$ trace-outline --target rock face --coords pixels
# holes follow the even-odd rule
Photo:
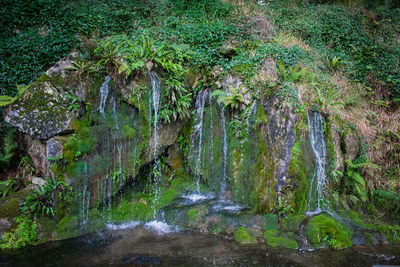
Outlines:
[[[76,112],[70,108],[72,101],[63,90],[54,86],[52,82],[39,80],[32,85],[18,100],[11,105],[6,114],[5,121],[17,128],[22,132],[38,139],[46,140],[56,135],[66,133],[71,131],[71,123],[75,117]]]
[[[347,134],[344,140],[345,148],[345,155],[348,160],[352,161],[357,157],[359,153],[360,147],[359,139],[357,135],[352,133],[348,133],[350,134]]]
[[[336,160],[336,169],[342,172],[344,171],[344,161],[343,154],[341,148],[341,142],[340,135],[338,131],[338,127],[334,124],[332,124],[330,128],[330,131],[334,148]]]
[[[273,160],[275,163],[275,171],[274,176],[277,183],[274,189],[278,192],[286,185],[286,176],[292,155],[292,148],[296,140],[296,136],[294,130],[296,119],[295,113],[290,106],[286,105],[281,108],[277,108],[279,100],[278,98],[272,98],[264,103],[264,111],[270,122],[266,127],[266,140],[269,152],[271,151]]]
[[[49,164],[47,159],[46,156],[47,155],[46,146],[39,140],[35,139],[28,135],[24,135],[24,142],[26,145],[26,151],[32,160],[35,168],[36,170],[36,174],[40,176],[44,177],[48,176],[49,172],[48,168]]]
[[[52,138],[46,142],[46,153],[48,158],[52,158],[59,157],[62,155],[62,143],[58,140],[54,138]]]

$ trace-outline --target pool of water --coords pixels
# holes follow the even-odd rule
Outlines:
[[[339,251],[328,249],[321,249],[313,251],[301,251],[267,247],[263,244],[249,245],[240,245],[227,238],[190,232],[174,232],[166,234],[159,234],[150,228],[139,225],[130,227],[117,227],[69,240],[51,242],[9,253],[0,254],[0,266],[140,266],[359,266],[400,265],[400,248],[392,246],[366,247],[355,247]]]

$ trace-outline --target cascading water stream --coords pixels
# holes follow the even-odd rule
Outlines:
[[[155,72],[151,72],[149,73],[151,84],[152,99],[153,119],[153,154],[154,164],[153,168],[154,180],[152,188],[152,192],[154,196],[153,205],[153,210],[157,210],[155,206],[158,200],[159,195],[160,173],[160,168],[158,160],[156,159],[157,155],[158,143],[158,114],[160,106],[161,84],[161,80]]]
[[[197,97],[196,102],[196,109],[197,111],[195,120],[195,124],[193,132],[193,136],[198,136],[198,147],[196,153],[197,153],[196,157],[195,168],[196,186],[196,190],[199,194],[200,190],[200,183],[201,169],[200,171],[201,165],[202,145],[203,135],[203,128],[204,108],[208,91],[206,90],[202,90]]]
[[[226,124],[225,113],[225,109],[221,104],[220,112],[222,128],[223,140],[223,170],[222,177],[220,185],[220,198],[226,199],[225,198],[225,194],[227,187],[227,166],[228,146],[227,137]]]
[[[307,117],[308,124],[310,129],[309,137],[311,145],[315,160],[315,170],[310,185],[310,190],[308,204],[308,211],[314,213],[318,213],[326,209],[326,199],[327,195],[326,182],[326,172],[325,174],[327,152],[326,147],[324,136],[324,122],[322,116],[317,112],[311,112]]]
[[[109,83],[111,79],[111,77],[110,76],[106,76],[105,80],[102,84],[100,88],[100,102],[99,109],[100,113],[104,116],[104,112],[108,95],[109,93]]]
[[[213,125],[213,110],[212,95],[210,91],[209,96],[209,101],[210,119],[210,135],[209,139],[210,145],[210,160],[211,172],[211,176],[215,175],[214,174],[214,161],[213,140],[214,136]]]

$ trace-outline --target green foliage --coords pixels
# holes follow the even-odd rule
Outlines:
[[[11,104],[16,101],[19,97],[21,97],[24,92],[31,86],[29,85],[25,86],[17,85],[17,95],[14,97],[9,96],[5,95],[0,95],[0,107],[7,106]]]
[[[36,239],[36,231],[37,227],[36,222],[32,220],[29,216],[21,216],[14,218],[17,224],[16,228],[15,228],[8,232],[5,232],[0,242],[0,249],[15,249],[20,248],[33,243]]]
[[[376,31],[376,25],[366,24],[364,14],[359,10],[352,12],[348,9],[335,5],[314,5],[302,1],[288,5],[286,1],[275,1],[268,6],[273,10],[273,16],[275,24],[279,27],[300,37],[309,45],[318,50],[329,58],[341,58],[334,63],[337,67],[340,61],[346,61],[346,71],[352,79],[360,81],[373,88],[376,93],[391,97],[398,97],[400,93],[400,71],[398,67],[398,59],[400,55],[400,50],[394,39],[395,35],[393,31],[397,26],[399,22],[398,15],[398,11],[388,9],[384,9],[383,13],[392,19],[382,20],[382,28],[390,29],[387,31]],[[397,13],[397,19],[392,15]]]
[[[249,89],[247,89],[243,90],[243,84],[236,89],[230,86],[229,87],[230,93],[226,93],[226,92],[221,90],[217,90],[213,91],[212,96],[217,98],[217,102],[219,105],[222,103],[224,104],[224,108],[230,107],[232,111],[233,110],[236,110],[234,109],[241,111],[243,108],[244,99],[244,95],[248,92]]]
[[[247,229],[243,227],[240,227],[235,231],[234,236],[235,241],[241,244],[246,244],[253,243],[256,241],[254,237],[250,234],[249,234]]]
[[[307,227],[306,236],[313,246],[318,246],[322,244],[329,244],[332,248],[337,249],[342,249],[348,247],[352,245],[349,234],[343,226],[336,219],[328,217],[324,215],[319,215],[312,218],[309,223]]]
[[[6,168],[11,166],[12,162],[13,157],[14,159],[15,153],[15,149],[16,149],[18,145],[15,141],[15,136],[16,130],[14,129],[8,129],[8,130],[4,136],[2,137],[2,141],[3,141],[0,148],[0,169]]]
[[[0,182],[0,193],[2,196],[2,198],[6,197],[9,194],[14,192],[14,186],[16,185],[16,181],[15,178],[11,177],[4,181]]]
[[[373,193],[374,196],[384,209],[389,210],[393,210],[397,214],[400,210],[400,196],[399,196],[393,192],[386,191],[382,190],[374,190]]]
[[[93,62],[83,60],[83,59],[78,58],[76,61],[72,61],[72,66],[67,67],[68,70],[72,71],[79,77],[83,76],[84,74],[88,74],[96,72],[97,68],[96,66],[91,63]]]
[[[100,41],[98,46],[95,51],[100,60],[95,64],[112,69],[114,76],[124,73],[127,77],[134,73],[149,71],[152,69],[161,69],[165,77],[163,81],[166,90],[163,90],[160,118],[165,121],[170,122],[179,119],[184,119],[188,117],[191,104],[191,94],[184,88],[183,79],[183,74],[186,72],[183,66],[184,62],[190,58],[187,47],[167,44],[169,43],[158,43],[153,40],[146,34],[141,34],[137,39],[124,35],[112,36]],[[140,101],[142,97],[142,92],[135,92],[136,99],[134,101]]]
[[[339,57],[335,56],[328,61],[328,65],[331,70],[335,70],[339,68],[341,65],[345,63],[345,61],[344,61]]]
[[[368,161],[357,163],[353,163],[348,160],[346,160],[347,167],[346,168],[343,179],[344,184],[343,185],[346,189],[345,193],[346,195],[345,199],[350,200],[354,204],[358,203],[359,200],[364,201],[368,200],[367,190],[365,186],[365,181],[363,177],[359,173],[361,168],[379,168],[374,164]]]
[[[289,213],[295,212],[294,211],[294,210],[287,200],[284,200],[281,195],[279,195],[274,203],[274,205],[271,209],[271,212],[273,212],[277,214],[278,221],[281,217],[282,217]]]
[[[317,94],[316,102],[319,107],[319,111],[323,113],[328,114],[330,109],[335,110],[339,108],[344,108],[344,103],[337,101],[337,99],[339,96],[338,88],[334,86],[327,84],[315,84],[314,88]]]
[[[34,189],[26,198],[21,208],[23,215],[29,217],[34,217],[40,214],[44,216],[55,216],[58,208],[65,208],[72,200],[72,192],[68,185],[64,182],[59,180],[55,178],[47,178],[44,186],[38,184]]]
[[[277,64],[277,72],[282,82],[291,82],[293,83],[298,82],[303,80],[308,82],[312,82],[315,78],[315,76],[313,73],[309,72],[307,67],[305,68],[300,68],[300,66],[290,66],[286,68],[284,63],[281,59]]]

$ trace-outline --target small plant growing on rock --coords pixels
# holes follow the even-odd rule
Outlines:
[[[243,84],[236,89],[231,86],[229,86],[230,93],[226,93],[225,91],[219,90],[215,90],[212,94],[212,96],[217,98],[217,103],[219,104],[223,103],[225,108],[230,107],[232,111],[233,110],[235,109],[241,111],[243,108],[244,100],[244,96],[248,91],[248,89],[242,91]]]

